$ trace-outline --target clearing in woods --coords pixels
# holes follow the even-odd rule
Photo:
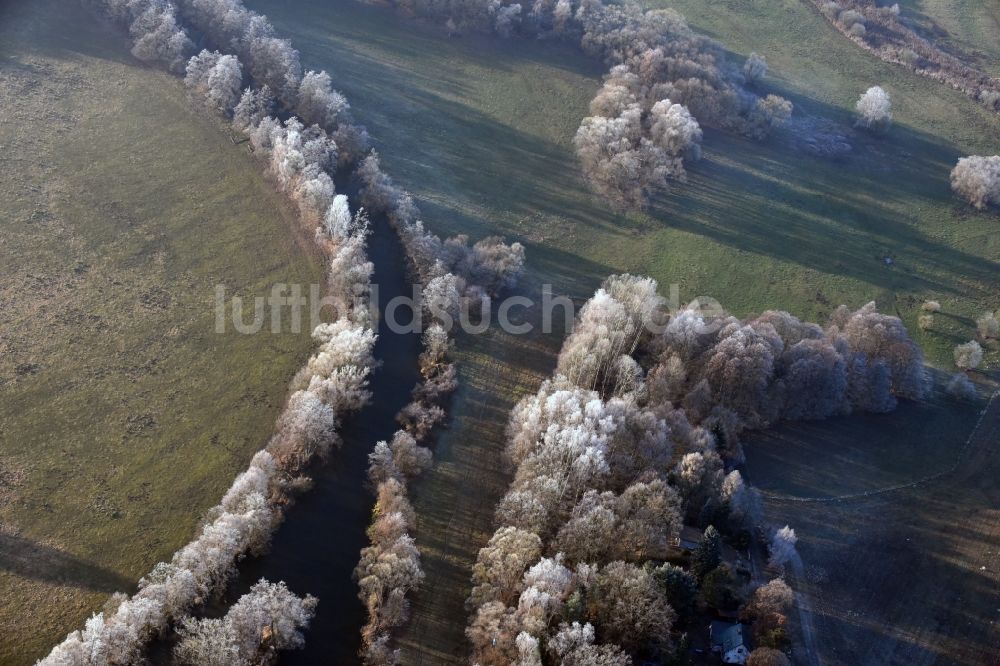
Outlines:
[[[259,335],[214,334],[214,285],[246,297],[266,295],[272,283],[311,283],[321,278],[320,264],[296,242],[297,217],[241,146],[233,146],[220,127],[191,110],[180,79],[132,59],[121,33],[97,23],[75,0],[0,4],[0,413],[0,664],[30,664],[101,607],[112,592],[131,590],[139,577],[190,539],[204,511],[215,503],[270,435],[290,379],[313,347],[308,334]]]

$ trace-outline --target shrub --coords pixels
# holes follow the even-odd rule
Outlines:
[[[1000,323],[994,313],[987,312],[977,319],[977,329],[979,336],[985,340],[990,339],[996,339],[1000,334]]]
[[[956,346],[954,350],[954,360],[957,367],[967,370],[977,368],[981,363],[983,359],[983,349],[977,341],[970,341],[970,342]]]
[[[769,550],[769,564],[778,567],[782,567],[796,555],[795,546],[797,539],[794,529],[786,525],[775,532],[770,543]]]
[[[751,52],[744,64],[743,70],[745,79],[748,83],[753,84],[757,83],[766,76],[768,69],[765,57],[760,55],[755,52]]]

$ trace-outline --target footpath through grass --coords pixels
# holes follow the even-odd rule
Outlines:
[[[287,382],[313,348],[308,334],[245,335],[214,333],[214,290],[217,283],[242,296],[266,296],[273,282],[317,282],[321,266],[296,243],[296,218],[242,147],[233,146],[220,127],[190,111],[180,79],[134,61],[121,35],[97,23],[76,1],[43,0],[0,5],[0,364],[0,664],[30,664],[102,606],[112,592],[130,590],[139,577],[190,539],[204,510],[215,504],[255,451],[265,444],[286,394]]]

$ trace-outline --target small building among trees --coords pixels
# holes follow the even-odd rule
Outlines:
[[[723,663],[732,664],[745,664],[750,653],[749,649],[744,640],[743,625],[739,623],[732,623],[720,621],[713,621],[710,626],[710,639],[712,651],[721,655]]]

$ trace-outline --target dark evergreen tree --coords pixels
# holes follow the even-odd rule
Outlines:
[[[706,529],[700,544],[693,554],[692,571],[697,578],[701,580],[721,563],[721,536],[714,526],[710,525]]]

